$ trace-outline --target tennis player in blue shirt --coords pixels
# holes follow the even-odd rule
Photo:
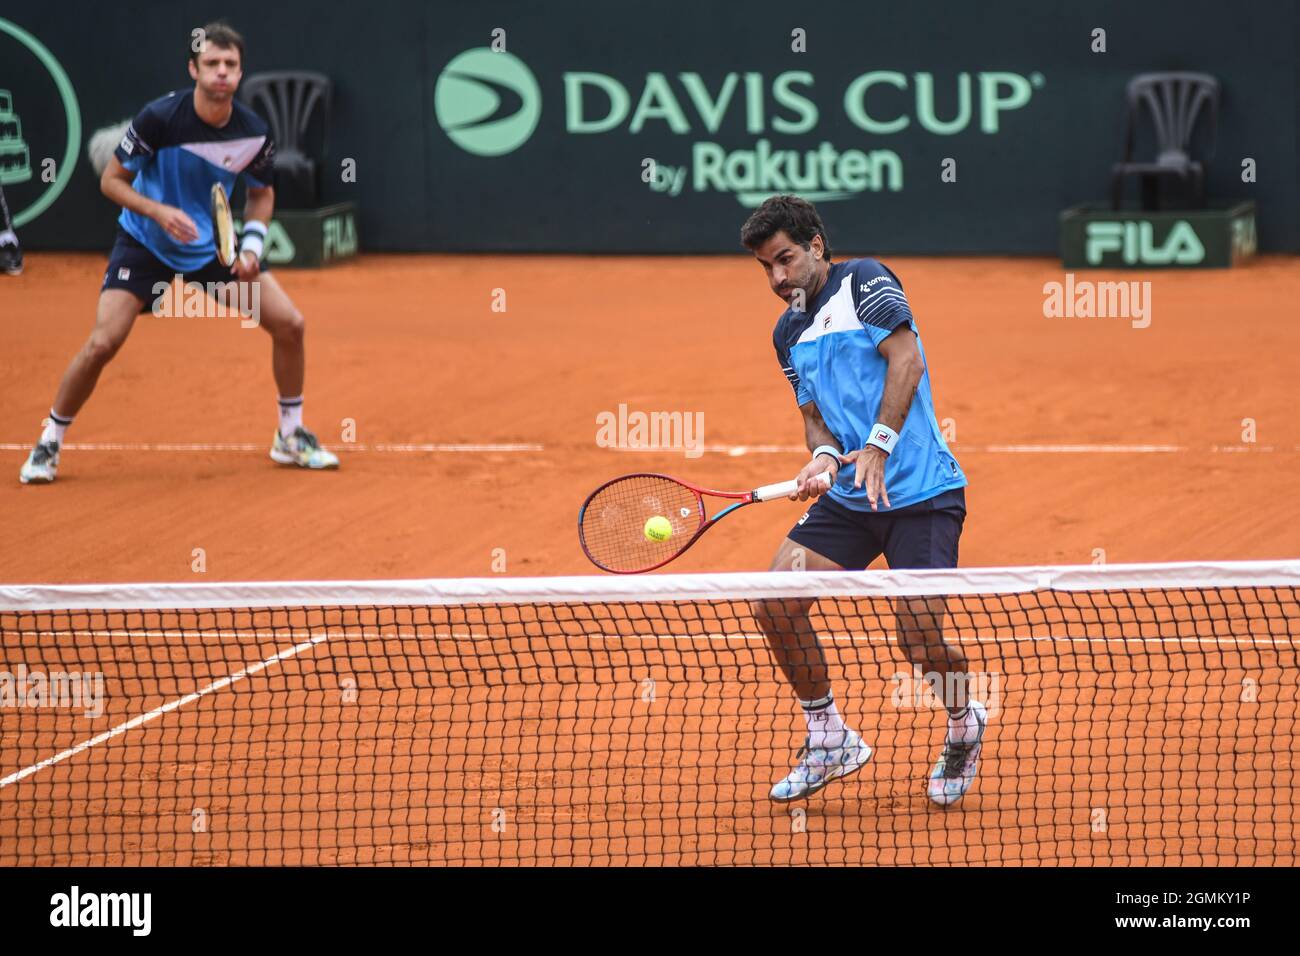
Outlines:
[[[189,72],[196,85],[152,101],[136,116],[101,176],[101,191],[124,209],[101,289],[94,330],[64,374],[42,434],[19,473],[23,484],[48,483],[55,479],[65,430],[90,396],[103,369],[125,341],[137,317],[157,295],[157,287],[170,287],[177,276],[235,299],[235,281],[258,284],[259,325],[272,336],[272,369],[279,393],[279,423],[269,456],[277,462],[312,469],[337,468],[338,461],[301,422],[305,370],[303,317],[274,277],[261,268],[260,259],[274,205],[272,177],[274,146],[266,122],[234,98],[242,73],[244,39],[225,23],[205,26],[199,49],[190,51]],[[209,203],[213,183],[220,182],[229,195],[241,173],[248,180],[241,252],[232,268],[222,267],[216,258]]]
[[[742,243],[761,262],[771,289],[789,305],[776,324],[773,346],[802,413],[811,459],[798,474],[799,500],[816,499],[779,548],[771,570],[863,570],[882,553],[892,569],[952,568],[957,565],[958,543],[965,515],[965,476],[946,444],[936,421],[925,358],[915,321],[898,278],[882,263],[870,258],[833,262],[825,228],[813,204],[792,195],[766,199],[742,227]],[[809,620],[812,599],[755,601],[754,614],[798,699],[808,725],[808,737],[790,774],[775,785],[770,796],[779,803],[803,799],[832,781],[862,769],[873,751],[843,720],[835,704],[822,646]],[[931,677],[949,715],[944,747],[927,783],[930,800],[945,807],[959,801],[974,781],[988,717],[984,704],[967,698],[966,660],[960,648],[943,640],[946,604],[941,596],[896,599],[897,638],[905,657]]]

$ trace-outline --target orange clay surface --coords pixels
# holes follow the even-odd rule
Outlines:
[[[829,652],[845,712],[878,747],[872,766],[807,803],[806,835],[764,794],[788,765],[800,722],[761,645],[663,640],[647,657],[595,642],[575,655],[565,626],[534,642],[501,623],[333,621],[346,635],[228,693],[218,693],[0,790],[3,863],[479,862],[1295,863],[1296,620],[1292,612],[1267,626],[1268,649],[1184,652],[1162,662],[1103,641],[1085,657],[967,649],[1005,679],[1006,708],[986,748],[983,776],[958,810],[928,811],[922,787],[943,731],[939,714],[888,708],[889,650]],[[266,456],[276,419],[268,336],[230,319],[143,318],[72,427],[56,484],[23,488],[16,475],[66,364],[91,327],[103,256],[30,253],[23,277],[0,279],[0,583],[491,576],[594,573],[576,543],[576,510],[597,483],[624,472],[655,469],[727,490],[790,478],[805,460],[799,414],[771,349],[771,328],[782,307],[746,258],[374,256],[319,272],[277,273],[308,319],[307,422],[343,459],[337,474],[278,468]],[[1239,270],[1174,273],[1079,272],[1077,279],[1151,282],[1152,324],[1135,330],[1125,318],[1044,318],[1042,285],[1064,274],[1048,259],[886,259],[906,287],[925,342],[938,414],[955,428],[954,451],[970,478],[963,565],[1110,562],[1300,557],[1299,267],[1295,258],[1267,257]],[[61,665],[104,669],[111,688],[105,717],[0,712],[0,778],[277,649],[307,632],[252,618],[234,632],[196,620],[191,638],[135,636],[122,622],[82,620],[87,642],[59,650]],[[780,501],[728,518],[667,571],[762,569],[802,507]],[[597,447],[597,414],[628,410],[704,413],[703,456]],[[528,652],[544,668],[539,685],[495,698],[483,661],[522,668]],[[6,664],[54,665],[38,637],[1,620]],[[650,716],[630,712],[654,670],[683,688]],[[361,671],[359,706],[341,715],[312,696]],[[410,445],[540,444],[535,452],[420,451]],[[476,652],[459,676],[434,677],[459,640]],[[1240,703],[1244,678],[1260,681],[1261,711]],[[190,814],[200,805],[214,822],[210,833],[193,834]],[[489,828],[494,807],[508,807],[506,837]],[[1096,807],[1111,807],[1110,830],[1096,830]],[[191,570],[201,547],[207,572]]]

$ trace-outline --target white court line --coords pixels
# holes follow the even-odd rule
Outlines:
[[[1,789],[149,722],[215,691],[226,687],[334,638],[467,638],[485,640],[498,640],[508,635],[466,632],[423,633],[415,631],[382,631],[361,629],[326,631],[232,674],[218,679],[197,690],[128,720],[103,733],[0,779]],[[211,636],[249,638],[286,636],[286,630],[230,630],[226,629],[150,630],[79,629],[68,631],[35,631],[38,637],[42,636],[177,637],[192,639]],[[1265,644],[1295,646],[1293,641],[1276,639],[1199,637],[1177,638],[1064,638],[1031,636],[1010,638],[1015,642],[1034,642],[1163,643],[1210,642],[1218,644]],[[638,635],[592,634],[586,636],[606,640],[659,640],[666,637],[681,641],[691,641],[699,638],[761,642],[766,639],[760,634],[711,634],[701,635]],[[831,635],[829,639],[836,643],[891,643],[894,638],[886,636]],[[1001,643],[997,638],[964,637],[955,639],[959,643]],[[294,629],[287,633],[295,637],[312,632],[305,629]]]
[[[200,689],[131,719],[107,731],[80,743],[70,748],[0,779],[0,790],[47,767],[57,764],[90,748],[136,728],[214,691],[223,688],[326,641],[332,636],[329,631],[285,650],[258,663],[215,681]]]
[[[428,443],[406,444],[380,443],[339,443],[327,445],[331,450],[345,452],[410,453],[511,453],[544,451],[544,445],[529,443]],[[265,451],[268,446],[264,443],[97,443],[69,443],[62,449],[68,451],[190,452],[238,452]],[[0,451],[30,451],[31,443],[0,442]]]

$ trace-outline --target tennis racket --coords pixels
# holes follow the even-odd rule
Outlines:
[[[706,489],[662,474],[638,473],[616,478],[599,487],[585,500],[579,515],[579,537],[584,553],[598,567],[606,571],[625,574],[646,572],[661,567],[683,554],[711,527],[723,517],[747,505],[787,497],[797,491],[797,479],[765,486],[747,492],[723,492]],[[656,540],[647,535],[647,523],[656,518],[666,519],[672,530],[663,540]],[[733,501],[710,517],[706,513],[704,496]],[[826,487],[830,484],[824,472],[819,478]]]
[[[229,267],[234,264],[236,257],[236,247],[233,215],[224,189],[219,182],[213,184],[211,191],[211,213],[213,236],[218,261],[224,266]]]

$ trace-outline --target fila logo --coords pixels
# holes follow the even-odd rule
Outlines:
[[[133,150],[133,145],[131,141],[129,133],[124,135],[121,141],[120,146],[121,149],[128,154],[132,154]]]
[[[118,279],[122,281],[129,280],[130,276],[130,269],[125,267],[119,268],[118,275]]]
[[[223,160],[223,167],[230,168],[232,164],[232,158],[228,154]]]
[[[889,442],[889,435],[882,431],[874,437],[878,440]]]
[[[823,323],[822,326],[823,330],[830,329],[832,322],[832,315],[828,313],[823,319]]]
[[[810,516],[810,512],[805,512],[797,522],[797,525],[801,525],[805,523]]]

